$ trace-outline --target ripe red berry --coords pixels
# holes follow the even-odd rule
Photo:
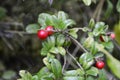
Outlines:
[[[111,33],[110,36],[111,39],[115,39],[115,34],[113,33]]]
[[[38,38],[42,39],[43,40],[47,38],[48,36],[48,32],[45,30],[39,30],[37,33]]]
[[[48,35],[52,35],[53,33],[53,27],[52,26],[48,26],[44,29],[48,31]]]
[[[103,61],[100,61],[96,62],[95,66],[99,69],[105,68],[104,67],[105,65]]]
[[[104,42],[104,40],[101,34],[100,36],[100,41]]]

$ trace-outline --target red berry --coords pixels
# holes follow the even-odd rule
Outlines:
[[[104,40],[101,34],[100,39],[100,41],[104,42]]]
[[[47,38],[48,36],[48,32],[45,30],[39,30],[37,33],[38,38],[42,39],[42,40]]]
[[[53,33],[53,27],[52,26],[48,26],[44,29],[48,31],[48,35],[52,35]]]
[[[115,34],[113,33],[111,33],[110,36],[111,39],[115,39]]]
[[[105,65],[103,61],[97,61],[99,62],[95,62],[97,63],[95,64],[98,69],[100,69],[104,68]]]

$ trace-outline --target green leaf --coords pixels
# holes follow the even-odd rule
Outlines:
[[[43,63],[48,67],[46,68],[51,69],[51,65],[50,62],[46,56],[43,60]]]
[[[94,19],[91,19],[88,26],[89,28],[93,29],[94,25],[95,27],[95,23]]]
[[[105,48],[110,52],[112,52],[114,47],[113,43],[110,41],[108,42],[104,42],[102,43]]]
[[[43,76],[50,71],[49,70],[47,67],[44,67],[41,69],[40,70],[37,74],[37,75],[39,78]]]
[[[84,42],[83,44],[85,46],[83,47],[90,48],[94,42],[94,38],[91,36],[89,36]]]
[[[90,68],[90,69],[86,71],[86,74],[89,75],[93,76],[97,76],[99,72],[97,68],[93,67]]]
[[[48,54],[49,52],[46,48],[42,48],[40,52],[41,55],[44,56]]]
[[[105,18],[109,18],[109,17],[111,14],[113,10],[113,5],[110,0],[107,0],[107,5],[108,3],[107,9],[105,13]]]
[[[51,67],[52,71],[56,78],[57,79],[61,77],[62,73],[62,67],[60,62],[56,59],[52,59],[51,62]]]
[[[58,48],[56,47],[52,47],[50,50],[51,53],[58,54],[59,52]]]
[[[79,61],[82,65],[84,69],[86,69],[90,68],[94,61],[93,58],[92,54],[88,53],[85,53],[81,55],[79,59]]]
[[[62,47],[58,47],[59,53],[64,56],[66,54],[66,50]]]
[[[117,10],[120,14],[120,0],[118,0],[116,7]]]
[[[58,19],[64,21],[66,20],[68,16],[65,12],[61,11],[59,11],[58,14]]]
[[[98,50],[95,45],[95,42],[94,41],[92,45],[91,46],[90,51],[94,56],[98,51]]]
[[[65,26],[64,28],[65,30],[68,26],[72,26],[76,24],[75,21],[72,20],[72,19],[68,19],[64,21]]]
[[[79,76],[67,76],[63,77],[63,80],[84,80],[84,78]]]
[[[19,74],[21,77],[21,79],[19,80],[32,80],[32,75],[28,72],[24,70],[21,70],[19,73]]]
[[[99,75],[98,80],[107,80],[107,74],[104,69],[100,70],[99,71]]]
[[[57,35],[57,41],[56,42],[57,46],[62,46],[64,44],[65,40],[65,36],[61,34],[59,35]]]
[[[51,25],[52,27],[53,23],[52,16],[49,14],[45,13],[41,13],[40,15],[39,13],[38,23],[43,27],[40,29],[43,29],[47,26]]]
[[[69,34],[75,38],[76,40],[78,36],[77,34],[78,30],[77,28],[76,28],[71,29],[69,30]]]
[[[5,71],[2,76],[2,78],[6,80],[10,80],[17,75],[16,74],[14,71],[8,70],[10,71]]]
[[[37,24],[30,24],[26,27],[26,31],[29,33],[37,33],[37,32],[40,28],[41,27]]]
[[[104,56],[104,54],[99,52],[100,53],[95,54],[94,56],[95,58],[99,58]]]
[[[83,74],[85,74],[83,70],[79,69],[75,70],[70,70],[65,72],[64,75],[65,76],[74,76],[72,77],[76,76],[80,76],[78,75],[83,76],[85,75]]]
[[[6,16],[7,10],[5,8],[1,7],[0,8],[0,20],[4,19]]]
[[[103,22],[97,22],[95,25],[95,27],[93,31],[93,35],[96,36],[103,34],[105,34],[105,32],[108,28],[108,25],[104,25],[106,24]]]
[[[88,6],[90,5],[92,1],[90,0],[83,0],[84,4]]]

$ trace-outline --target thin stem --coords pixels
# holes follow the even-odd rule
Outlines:
[[[64,73],[64,71],[66,63],[66,54],[64,57],[64,63],[62,69],[62,73]]]
[[[77,45],[85,52],[88,53],[88,51],[82,46],[83,45],[71,36],[69,35],[68,37]]]
[[[82,70],[84,70],[80,64],[74,57],[74,56],[70,54],[68,50],[66,50],[67,52],[70,56],[77,64]]]
[[[36,34],[34,33],[29,33],[22,31],[17,31],[5,30],[5,32],[16,34]]]

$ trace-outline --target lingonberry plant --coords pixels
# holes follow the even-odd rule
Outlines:
[[[32,75],[28,72],[24,70],[21,70],[20,73],[21,79],[17,79],[20,80],[101,80],[99,79],[103,80],[101,75],[101,69],[103,69],[105,64],[101,59],[104,55],[104,54],[107,56],[108,60],[108,65],[111,66],[111,61],[111,57],[113,61],[117,61],[108,53],[112,51],[113,47],[113,45],[109,36],[106,34],[108,27],[104,22],[95,22],[92,18],[90,21],[88,26],[82,28],[80,27],[73,28],[75,27],[72,26],[76,24],[74,20],[70,19],[68,19],[68,15],[62,11],[59,11],[58,14],[54,15],[52,15],[45,13],[41,13],[38,18],[38,23],[36,24],[32,24],[27,26],[26,31],[29,33],[37,33],[39,39],[40,38],[42,40],[44,39],[44,41],[42,41],[42,47],[43,46],[40,53],[43,57],[44,55],[43,62],[45,65],[39,72],[34,75]],[[79,56],[72,56],[74,55],[70,53],[69,48],[70,44],[74,44],[77,46],[78,46],[82,53],[79,54]],[[88,35],[85,37],[80,37],[83,38],[81,41],[76,40],[78,39],[78,35],[77,33],[78,31],[82,31],[86,33]],[[66,67],[67,63],[68,65],[69,59],[72,63],[70,64],[73,64],[78,67],[77,68],[73,67]],[[59,58],[57,58],[58,55],[62,57],[63,57],[64,61],[61,62]],[[111,35],[112,39],[114,39],[113,32]],[[111,71],[113,69],[110,67]],[[102,41],[101,39],[100,37],[102,37]]]

